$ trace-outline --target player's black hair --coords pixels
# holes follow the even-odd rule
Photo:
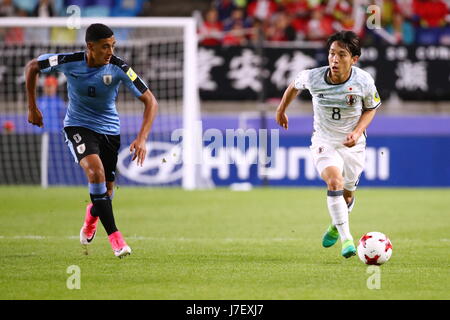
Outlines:
[[[93,42],[97,41],[101,39],[110,38],[114,34],[112,30],[107,26],[103,24],[97,23],[93,24],[92,24],[87,28],[85,37],[85,41],[88,42]]]
[[[352,55],[353,56],[360,56],[361,54],[361,46],[359,37],[353,32],[351,31],[341,31],[336,33],[329,37],[327,41],[327,50],[329,51],[331,46],[334,41],[338,41],[342,43],[345,47]]]

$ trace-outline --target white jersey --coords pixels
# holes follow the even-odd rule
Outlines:
[[[345,141],[347,135],[353,131],[357,124],[361,116],[363,110],[377,109],[381,103],[374,81],[369,73],[357,67],[352,66],[350,78],[345,82],[341,84],[332,84],[328,82],[327,77],[329,66],[317,68],[301,71],[294,80],[294,87],[299,90],[307,89],[311,92],[314,112],[314,137],[324,139],[333,143],[341,143]]]

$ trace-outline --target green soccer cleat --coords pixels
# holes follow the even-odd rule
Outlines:
[[[341,252],[342,256],[346,258],[350,258],[352,256],[356,255],[356,249],[354,245],[353,240],[347,240],[342,243],[342,250]]]
[[[331,224],[323,236],[322,243],[323,247],[327,248],[333,246],[337,241],[339,237],[339,235],[338,231],[335,226]]]

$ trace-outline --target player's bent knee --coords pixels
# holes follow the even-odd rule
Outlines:
[[[86,171],[86,172],[89,182],[94,183],[98,183],[105,182],[105,174],[103,169],[97,168],[88,168]]]
[[[343,179],[338,177],[333,177],[328,179],[327,178],[326,184],[327,182],[328,190],[336,191],[337,190],[343,190],[344,182],[343,184]]]

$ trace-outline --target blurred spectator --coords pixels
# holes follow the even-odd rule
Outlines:
[[[110,15],[116,17],[125,17],[138,16],[144,14],[150,9],[149,13],[151,14],[150,5],[149,7],[150,0],[113,0],[113,5],[110,12]],[[129,28],[117,28],[114,30],[115,34],[115,38],[120,41],[128,39],[130,35],[131,29]]]
[[[225,34],[223,40],[223,45],[228,46],[243,46],[247,44],[246,31],[244,28],[243,22],[239,20],[233,24],[233,25],[232,29]]]
[[[25,33],[23,28],[19,27],[13,27],[7,29],[5,34],[4,35],[4,43],[9,45],[18,44],[23,44],[25,39]]]
[[[203,25],[199,28],[199,32],[200,44],[210,46],[216,45],[220,45],[222,41],[222,33],[223,29],[222,24],[218,19],[218,13],[216,9],[212,8],[207,11]]]
[[[67,110],[65,101],[57,94],[58,85],[58,81],[56,77],[52,76],[47,76],[44,81],[43,91],[43,95],[37,99],[37,104],[43,115],[44,129],[46,131],[59,132],[63,127],[63,121]]]
[[[247,9],[247,15],[254,20],[267,21],[277,10],[277,4],[272,0],[254,0],[248,4]]]
[[[14,121],[10,120],[7,120],[3,122],[3,131],[2,133],[6,134],[10,134],[14,132],[16,127]]]
[[[258,45],[263,39],[264,41],[264,29],[263,24],[264,23],[259,20],[257,20],[253,22],[249,32],[248,35],[249,42],[253,44],[254,45]]]
[[[80,7],[81,8],[83,8],[89,5],[89,0],[64,0],[65,2],[65,6],[67,7],[71,5],[76,5]]]
[[[30,15],[33,11],[39,1],[40,0],[13,0],[15,6],[19,9],[25,11],[27,15]]]
[[[245,8],[247,6],[247,2],[249,1],[245,0],[233,0],[233,1],[238,8]]]
[[[46,18],[50,17],[55,16],[55,11],[53,7],[53,0],[39,0],[36,5],[31,14],[31,16],[42,18]],[[26,42],[34,41],[37,39],[50,39],[50,33],[52,28],[48,28],[44,27],[45,28],[26,28],[25,37]]]
[[[352,12],[353,12],[352,8],[352,4],[350,0],[339,0],[334,2],[336,3],[334,7],[328,7],[327,10],[332,10],[332,15],[336,21],[340,23],[340,29],[351,30],[354,26],[354,22]]]
[[[39,0],[39,1],[34,9],[32,13],[32,16],[37,17],[43,17],[43,18],[47,17],[51,17],[55,16],[55,12],[53,6],[53,4],[51,0]]]
[[[53,44],[62,44],[60,43],[72,44],[76,42],[77,36],[77,29],[69,29],[65,27],[52,27],[50,35],[50,39]]]
[[[395,43],[401,43],[403,40],[403,34],[402,30],[403,20],[403,15],[400,13],[397,2],[396,0],[385,0],[382,2],[381,13],[381,26],[386,29],[387,32],[393,35],[395,39]]]
[[[392,43],[412,44],[416,42],[422,44],[449,43],[449,29],[445,29],[448,23],[450,0],[211,0],[211,9],[205,14],[205,22],[199,22],[199,34],[200,42],[205,45],[231,45],[258,41],[262,34],[269,41],[283,41],[304,40],[323,41],[336,30],[354,30],[360,37],[375,41],[384,39]],[[151,15],[150,0],[0,0],[0,16],[28,16],[49,17],[66,14],[64,9],[73,4],[81,7],[85,16],[128,16]],[[39,29],[24,32],[21,28],[0,29],[0,39],[9,44],[44,38],[39,36],[33,36]],[[374,3],[381,8],[381,24],[384,33],[375,33],[364,27],[367,18],[366,7]],[[45,38],[62,39],[68,42],[73,42],[73,34],[55,33],[53,27],[51,35],[46,35]],[[117,29],[117,38],[128,39],[129,28]],[[387,33],[393,35],[392,40]],[[369,31],[369,36],[365,35]]]
[[[431,0],[427,1],[421,0],[414,0],[413,5],[413,9],[419,26],[416,30],[416,43],[423,45],[436,45],[445,42],[445,35],[446,17],[448,13],[448,8],[445,2],[441,0]]]
[[[318,41],[325,41],[334,31],[333,26],[333,22],[332,18],[324,13],[324,8],[318,8],[312,12],[312,16],[307,25],[307,30],[306,34],[307,36],[307,40]]]
[[[446,17],[449,13],[446,3],[442,0],[414,0],[413,7],[414,9],[414,13],[418,16],[420,25],[422,27],[428,28],[439,27],[444,27],[446,24]]]
[[[283,8],[285,12],[292,16],[299,15],[309,15],[309,5],[308,0],[281,0],[280,2],[279,0],[279,5]]]
[[[395,16],[400,14],[397,5],[396,0],[384,0],[382,1],[381,14],[381,20],[382,26],[394,25],[394,18]]]
[[[152,7],[151,0],[145,0],[142,5],[141,12],[137,15],[140,16],[144,17],[147,16],[151,16],[152,14]]]
[[[17,8],[14,6],[13,1],[14,0],[0,0],[1,1],[0,6],[0,17],[16,16]]]
[[[235,0],[216,0],[212,3],[219,13],[217,23],[222,23],[224,32],[233,29],[234,24],[239,21],[237,30],[242,26],[247,32],[247,40],[254,43],[261,34],[258,30],[262,30],[267,41],[284,41],[301,40],[324,41],[334,32],[338,30],[354,30],[360,37],[364,38],[367,31],[365,27],[365,21],[367,17],[366,9],[368,5],[374,4],[381,7],[381,26],[386,31],[394,36],[395,42],[405,44],[414,44],[416,34],[422,35],[421,30],[415,28],[412,22],[414,18],[420,17],[423,25],[432,26],[445,24],[445,16],[449,13],[443,0],[360,0],[355,4],[355,0],[249,0],[247,5],[242,10],[238,9],[246,0],[239,1]],[[233,43],[242,42],[231,34],[227,34],[227,43]],[[366,6],[355,13],[353,5]],[[219,44],[219,37],[214,37],[214,44]],[[374,37],[382,40],[384,36],[379,34]],[[421,38],[430,39],[429,32]],[[213,29],[220,29],[216,25]]]
[[[408,19],[412,19],[413,17],[413,0],[396,0],[397,7],[398,11],[402,14],[402,16]]]
[[[234,24],[238,23],[242,25],[244,27],[242,28],[247,28],[251,26],[251,22],[245,19],[245,14],[243,10],[244,9],[237,9],[233,10],[230,17],[224,20],[223,23],[223,28],[225,31],[229,31],[233,28]]]
[[[387,32],[394,35],[396,39],[398,44],[407,44],[405,45],[413,44],[415,40],[415,32],[413,24],[409,20],[404,18],[401,14],[396,14],[393,18],[393,24],[386,26]]]
[[[113,5],[111,11],[111,16],[137,16],[140,14],[144,7],[144,3],[145,3],[150,1],[142,0],[115,0],[114,2],[113,0]]]
[[[296,30],[292,27],[291,23],[291,19],[289,15],[282,11],[274,15],[273,23],[267,28],[266,33],[266,39],[269,41],[296,41]]]
[[[284,4],[285,9],[292,18],[291,26],[295,29],[296,33],[296,40],[302,40],[306,38],[308,21],[309,21],[311,15],[311,11],[309,7],[309,3],[308,0],[290,0]]]
[[[25,32],[24,28],[20,27],[13,27],[9,28],[0,29],[0,36],[5,44],[23,44],[25,40]],[[15,9],[12,14],[15,16],[22,17],[26,17],[27,15],[26,11],[14,7]],[[10,13],[9,8],[7,11]],[[6,1],[7,3],[10,1]]]
[[[230,17],[233,11],[237,8],[233,0],[215,0],[213,4],[213,7],[217,10],[218,14],[218,17],[220,21],[224,21]]]

